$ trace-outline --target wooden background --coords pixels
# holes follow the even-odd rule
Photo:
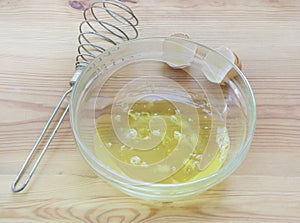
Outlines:
[[[82,18],[81,10],[90,1],[78,1],[56,0],[47,1],[35,0],[0,0],[0,222],[108,222],[112,223],[119,222],[245,222],[300,222],[300,26],[300,1],[294,0],[231,1],[219,0],[132,0],[127,3],[134,10],[140,21],[139,29],[141,36],[166,36],[176,32],[189,33],[192,39],[212,47],[227,46],[237,53],[243,62],[243,70],[253,88],[257,103],[257,127],[250,151],[245,161],[233,175],[207,192],[186,200],[165,203],[145,201],[125,195],[96,177],[80,156],[74,145],[68,120],[64,122],[49,150],[40,165],[28,189],[24,193],[13,194],[9,188],[16,174],[61,95],[67,89],[69,80],[73,73],[77,45],[78,25]]]

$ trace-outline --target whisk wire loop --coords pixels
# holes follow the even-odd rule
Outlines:
[[[72,90],[73,87],[72,87],[66,91],[55,108],[52,114],[41,133],[39,137],[28,156],[26,159],[12,185],[12,191],[15,192],[19,192],[23,190],[27,185],[35,171],[37,167],[45,153],[47,149],[54,137],[69,109],[69,105],[66,107],[55,127],[42,150],[40,152],[38,157],[30,171],[22,186],[18,187],[17,186],[17,185],[24,173],[26,169],[30,162],[33,158],[37,149],[48,130],[50,125],[58,112],[65,99],[69,94]]]

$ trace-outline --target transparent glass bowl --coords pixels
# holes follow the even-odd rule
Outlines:
[[[106,181],[128,194],[145,199],[160,200],[172,200],[187,197],[205,191],[228,177],[243,161],[248,151],[254,133],[256,117],[256,110],[254,97],[251,89],[243,73],[232,63],[226,58],[214,50],[202,45],[185,39],[175,38],[162,38],[158,37],[134,40],[125,42],[106,51],[89,64],[79,78],[72,93],[70,112],[72,129],[79,151],[91,168]],[[103,113],[108,114],[114,124],[110,131],[123,131],[124,126],[119,126],[115,120],[119,121],[125,117],[133,104],[137,101],[146,98],[153,100],[167,99],[176,106],[176,102],[185,100],[189,103],[195,104],[204,99],[211,107],[212,119],[212,132],[206,149],[208,154],[202,154],[204,166],[215,155],[219,148],[215,148],[218,144],[213,129],[226,128],[230,142],[228,146],[224,162],[221,168],[212,172],[206,176],[179,183],[160,183],[156,178],[163,165],[152,165],[153,169],[148,169],[144,173],[140,166],[138,170],[133,169],[121,170],[125,166],[108,152],[111,145],[101,143],[101,137],[97,133],[97,118]],[[211,82],[211,75],[219,75],[226,68],[233,78],[225,78],[221,84]],[[183,147],[179,147],[182,153],[176,156],[171,163],[178,159],[179,166],[187,160],[180,157],[185,154],[185,149],[191,149]],[[202,127],[198,120],[194,122],[190,129]],[[128,139],[121,138],[126,146],[132,142]],[[152,180],[147,181],[147,173]],[[189,108],[185,111],[189,114]],[[186,154],[190,154],[189,150]]]

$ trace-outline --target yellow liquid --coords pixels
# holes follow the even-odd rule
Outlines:
[[[129,147],[122,143],[115,133],[112,123],[112,119],[122,117],[111,117],[110,107],[100,115],[97,120],[97,133],[101,140],[107,152],[120,161],[129,165],[136,166],[142,166],[146,167],[168,157],[172,153],[183,136],[182,133],[182,125],[189,126],[194,125],[194,120],[191,119],[183,120],[180,111],[170,102],[166,100],[158,100],[154,101],[146,100],[140,100],[133,105],[128,112],[130,130],[134,137],[145,139],[153,134],[157,134],[160,132],[155,132],[149,128],[149,122],[153,117],[158,116],[163,119],[166,125],[166,131],[160,143],[156,146],[149,150],[140,150],[136,148]],[[226,158],[229,146],[229,140],[226,128],[221,129],[220,135],[221,139],[220,147],[217,153],[213,158],[205,169],[200,169],[200,164],[204,150],[206,149],[211,132],[212,120],[211,110],[207,103],[203,103],[203,105],[196,108],[198,115],[200,125],[199,132],[188,136],[193,141],[197,142],[194,150],[180,169],[174,169],[174,173],[158,183],[171,184],[190,181],[207,176],[221,168]],[[96,153],[99,157],[103,157],[96,148]]]

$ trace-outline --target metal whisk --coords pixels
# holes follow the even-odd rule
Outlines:
[[[82,72],[89,63],[101,53],[102,53],[111,46],[127,40],[138,38],[138,32],[136,28],[138,24],[138,20],[131,9],[123,3],[117,0],[98,0],[83,11],[84,21],[79,26],[80,33],[78,37],[79,46],[78,47],[78,54],[76,58],[76,70],[74,75],[70,81],[70,88],[65,92],[55,108],[53,112],[32,149],[22,166],[12,185],[12,192],[21,192],[28,184],[37,167],[55,135],[69,109],[69,104],[63,111],[56,125],[50,135],[48,139],[29,172],[23,184],[18,187],[17,185],[22,177],[36,152],[49,127],[59,110],[65,99],[71,92],[75,83]]]

